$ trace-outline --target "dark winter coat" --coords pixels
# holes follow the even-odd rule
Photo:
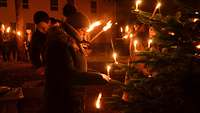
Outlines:
[[[74,88],[77,86],[96,84],[104,84],[107,82],[97,73],[93,73],[85,72],[83,66],[84,66],[86,62],[82,60],[85,60],[84,55],[81,49],[74,48],[73,43],[79,47],[78,43],[73,39],[73,32],[71,37],[71,35],[68,35],[72,33],[68,33],[61,28],[57,27],[55,27],[50,29],[47,36],[48,40],[47,39],[46,61],[47,65],[46,66],[46,103],[47,113],[80,113],[79,107],[81,106],[79,102],[77,102],[77,94],[73,92],[78,88]],[[69,28],[70,29],[73,31],[73,29]],[[77,66],[79,65],[83,65],[82,66]]]
[[[33,34],[30,42],[30,55],[31,63],[37,68],[43,65],[44,63],[44,51],[46,39],[46,34],[45,34],[41,32],[37,29],[36,30]],[[41,58],[40,56],[42,56],[42,60]]]

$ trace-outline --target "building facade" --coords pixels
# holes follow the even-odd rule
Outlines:
[[[33,14],[37,11],[41,10],[45,11],[52,17],[58,18],[59,19],[63,19],[62,10],[64,6],[68,1],[66,0],[19,0],[20,2],[20,6],[17,6],[22,8],[18,9],[20,10],[20,18],[22,18],[23,22],[24,29],[29,29],[29,28],[34,26],[33,21]],[[96,20],[108,18],[115,19],[116,10],[115,9],[116,5],[115,0],[75,0],[74,2],[78,9],[82,12],[88,16],[91,22]],[[8,26],[16,27],[16,7],[15,1],[18,1],[16,0],[0,0],[0,24],[4,24]]]

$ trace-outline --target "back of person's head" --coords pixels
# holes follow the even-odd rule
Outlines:
[[[70,16],[71,15],[72,15],[77,12],[77,10],[75,6],[71,4],[66,4],[63,9],[63,15],[66,17]]]
[[[49,16],[46,12],[42,11],[38,11],[34,14],[33,19],[35,24],[39,24],[40,22],[44,22],[48,23],[49,21]]]
[[[79,12],[76,13],[72,15],[67,18],[67,23],[74,27],[75,29],[79,29],[86,28],[89,26],[89,21],[88,17],[83,14]]]

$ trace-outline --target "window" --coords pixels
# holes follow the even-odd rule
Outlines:
[[[23,8],[28,9],[29,7],[29,0],[23,0]]]
[[[58,0],[50,0],[50,9],[56,11],[58,10]]]
[[[7,0],[0,0],[0,7],[7,7]]]
[[[92,0],[91,3],[91,11],[92,13],[96,13],[97,11],[97,4],[96,0]]]

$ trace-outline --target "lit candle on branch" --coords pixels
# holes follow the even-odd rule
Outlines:
[[[9,33],[11,29],[9,26],[6,30],[7,33]]]
[[[111,66],[109,65],[107,65],[107,76],[111,77],[110,76],[110,72]]]
[[[1,28],[1,29],[4,34],[5,30],[5,25],[3,24],[2,23]]]
[[[134,51],[137,52],[138,52],[137,47],[138,41],[136,40],[134,40]]]
[[[117,53],[114,52],[113,55],[115,65],[116,64],[118,64],[117,59]]]
[[[100,92],[98,96],[95,104],[97,109],[100,109],[101,105],[101,101],[102,93]]]
[[[125,28],[125,32],[128,33],[129,32],[129,28],[128,24]]]
[[[91,39],[90,42],[92,42],[97,38],[104,32],[111,28],[112,24],[111,19],[103,28],[99,33],[96,34],[98,35],[93,36],[95,37]]]
[[[155,15],[157,10],[161,7],[161,3],[159,2],[158,2],[152,14],[151,18],[153,18]]]
[[[143,3],[142,2],[141,0],[137,0],[136,3],[135,11],[139,11],[139,4]]]
[[[99,21],[95,21],[97,22],[92,23],[87,30],[87,32],[91,32],[94,28],[100,26],[101,24],[101,22]]]
[[[121,33],[123,33],[123,28],[121,26],[120,29]]]
[[[154,40],[150,39],[148,41],[148,48],[151,48],[151,44],[153,41]]]

